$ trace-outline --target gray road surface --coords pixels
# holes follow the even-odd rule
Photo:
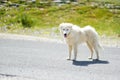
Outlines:
[[[68,53],[67,46],[64,44],[54,42],[40,41],[19,40],[6,39],[0,39],[0,80],[120,80],[120,48],[108,47],[104,47],[104,51],[101,52],[100,57],[101,60],[99,61],[91,61],[86,58],[89,56],[89,51],[87,47],[83,45],[81,46],[79,46],[78,55],[77,61],[67,61],[66,59],[68,55]]]

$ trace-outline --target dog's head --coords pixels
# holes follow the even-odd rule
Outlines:
[[[60,27],[60,31],[65,38],[67,38],[69,35],[72,29],[73,24],[69,23],[62,23],[58,26]]]

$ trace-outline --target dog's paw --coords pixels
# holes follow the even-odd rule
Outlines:
[[[76,59],[71,60],[74,61],[76,61]]]
[[[93,61],[101,61],[98,59],[93,59]]]
[[[71,60],[74,61],[76,61],[76,59]]]
[[[92,59],[92,57],[88,57],[88,59]]]
[[[67,60],[72,60],[69,58],[67,58]]]

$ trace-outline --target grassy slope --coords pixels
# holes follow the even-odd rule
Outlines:
[[[33,7],[33,8],[26,7],[12,8],[7,7],[0,9],[3,11],[0,11],[0,26],[8,25],[7,26],[8,32],[14,32],[16,30],[20,30],[25,28],[29,28],[33,30],[37,30],[47,28],[58,27],[59,24],[63,22],[68,22],[79,25],[82,27],[86,25],[92,25],[101,35],[103,34],[112,35],[116,35],[120,34],[120,14],[116,14],[109,12],[109,10],[108,9],[104,9],[98,8],[87,6],[81,6],[69,5],[65,5],[61,7],[55,6],[44,8],[37,8]],[[22,24],[26,23],[25,24],[25,25]],[[25,17],[26,15],[26,19]]]

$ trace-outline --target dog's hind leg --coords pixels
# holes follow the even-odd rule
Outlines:
[[[69,51],[69,58],[66,60],[71,60],[71,59],[72,47],[71,45],[68,45]]]
[[[88,59],[92,59],[93,57],[93,51],[94,53],[92,46],[91,47],[90,43],[87,42],[87,45],[90,50],[91,54],[90,52],[90,57],[88,57]]]
[[[97,60],[99,60],[99,53],[98,46],[96,44],[94,47],[96,54]]]

